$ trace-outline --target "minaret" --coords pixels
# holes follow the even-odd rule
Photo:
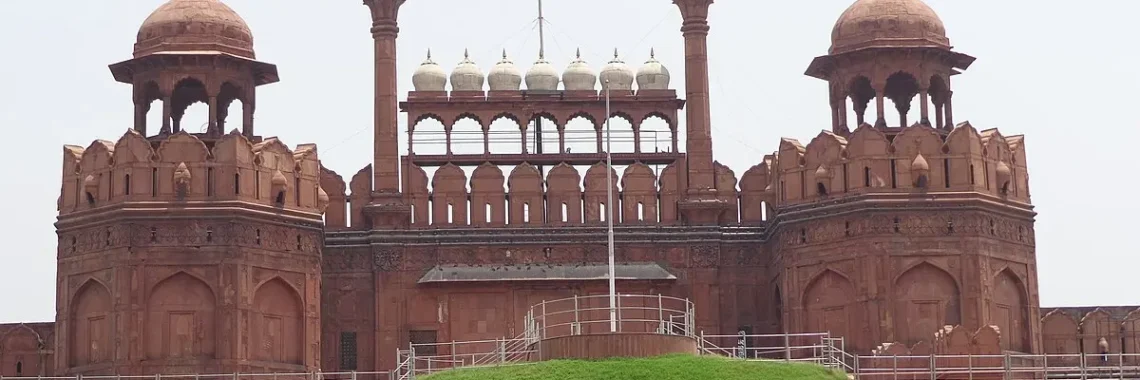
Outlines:
[[[715,224],[728,206],[725,202],[716,198],[717,192],[715,184],[712,150],[707,43],[707,36],[710,28],[708,22],[708,10],[714,0],[674,0],[675,4],[679,7],[683,18],[682,31],[685,43],[685,58],[686,114],[686,146],[688,186],[679,207],[687,222],[691,224]]]
[[[372,201],[365,211],[374,228],[393,228],[405,226],[409,223],[411,210],[404,200],[400,192],[400,156],[398,144],[398,109],[396,39],[399,31],[397,15],[405,0],[364,0],[364,4],[369,7],[372,20],[371,32],[374,40],[375,84],[374,125],[374,154],[372,194]]]

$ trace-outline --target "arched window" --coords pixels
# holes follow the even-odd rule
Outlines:
[[[130,174],[126,174],[124,177],[124,195],[130,195],[131,193],[131,178]]]
[[[240,173],[235,173],[234,176],[234,194],[236,195],[240,195]]]
[[[523,223],[528,223],[530,222],[529,213],[530,215],[529,208],[529,202],[527,202],[523,204]]]
[[[488,204],[485,204],[485,222],[487,223],[491,223],[492,221],[492,207],[490,203],[486,203]]]
[[[639,221],[644,221],[644,206],[643,202],[638,202],[637,208],[638,220]]]
[[[567,203],[562,203],[562,222],[567,222],[568,220],[568,207]]]
[[[865,167],[864,170],[864,187],[870,187],[871,185],[871,171],[869,167]]]

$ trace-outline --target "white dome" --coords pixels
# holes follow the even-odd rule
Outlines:
[[[580,50],[578,50],[574,61],[572,61],[562,75],[562,80],[565,90],[571,91],[586,90],[591,91],[596,90],[597,76],[592,69],[580,56]]]
[[[668,69],[655,59],[655,55],[653,49],[651,49],[649,60],[637,71],[636,79],[639,90],[665,90],[669,88],[670,76]]]
[[[467,50],[465,48],[464,58],[455,68],[450,75],[450,80],[453,91],[483,91],[483,87],[485,78],[483,74],[473,61],[470,60]]]
[[[520,72],[513,63],[508,58],[504,49],[502,60],[497,63],[490,71],[487,77],[487,82],[491,91],[519,91],[522,80],[522,76]]]
[[[412,77],[412,80],[415,91],[446,91],[446,86],[448,79],[446,71],[431,59],[431,52],[428,50],[426,59],[415,71]]]
[[[559,74],[555,67],[545,60],[541,51],[538,59],[528,70],[525,78],[527,90],[550,91],[557,91],[560,80]]]
[[[608,81],[608,88],[614,90],[632,90],[632,85],[635,77],[634,73],[624,62],[619,59],[617,50],[615,49],[614,54],[614,58],[604,66],[600,73],[600,80],[605,90]]]

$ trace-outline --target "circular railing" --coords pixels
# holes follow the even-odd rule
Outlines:
[[[694,304],[687,299],[658,295],[618,294],[611,308],[609,295],[578,296],[542,302],[531,307],[526,316],[526,340],[531,343],[546,339],[565,336],[616,333],[644,333],[695,337]]]

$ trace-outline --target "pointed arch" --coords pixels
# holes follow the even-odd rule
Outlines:
[[[1075,318],[1059,309],[1047,313],[1041,322],[1043,349],[1046,354],[1069,355],[1073,355],[1080,354],[1081,351],[1079,339],[1079,323]],[[1073,357],[1066,361],[1070,362],[1075,362],[1077,358]]]
[[[214,291],[202,278],[185,271],[178,271],[155,284],[147,294],[145,329],[146,354],[148,359],[172,359],[213,358],[215,353],[215,342],[216,300]]]
[[[68,337],[68,363],[73,367],[98,363],[111,360],[112,325],[111,321],[112,309],[112,299],[108,286],[97,280],[92,278],[86,280],[78,289],[72,297],[68,316],[69,320]]]
[[[613,167],[608,169],[604,163],[597,163],[588,169],[584,177],[584,218],[586,223],[605,222],[611,213],[615,221],[620,219],[620,210],[613,207],[620,207],[620,193],[618,189],[619,179]],[[607,183],[607,171],[610,177],[613,199],[612,206],[608,198]]]
[[[22,323],[18,323],[7,330],[0,337],[0,352],[4,352],[9,354],[16,353],[36,353],[45,342],[39,333],[26,324]]]
[[[1011,269],[1007,268],[1000,271],[993,279],[993,298],[990,307],[991,324],[997,325],[1001,332],[1001,345],[1003,350],[1030,353],[1032,349],[1029,334],[1029,306],[1027,300],[1028,295],[1024,283]]]
[[[649,223],[656,223],[658,219],[658,210],[656,182],[657,178],[652,169],[640,162],[627,166],[621,177],[621,208],[622,223],[632,224]]]
[[[1123,352],[1128,353],[1135,353],[1140,352],[1140,309],[1135,309],[1127,314],[1121,324],[1121,329],[1123,336],[1123,343],[1124,345]],[[1127,363],[1133,364],[1140,363],[1140,357],[1130,357],[1125,359]]]
[[[960,296],[958,281],[946,270],[927,261],[921,261],[911,266],[895,278],[893,295],[895,330],[896,341],[910,346],[920,341],[926,340],[945,325],[957,325],[961,323]]]
[[[460,168],[452,164],[448,164],[438,168],[434,174],[432,181],[432,224],[439,226],[468,226],[468,194],[466,173]]]
[[[562,163],[551,169],[547,177],[547,218],[548,223],[565,224],[582,224],[582,202],[581,177],[575,167]]]
[[[1085,354],[1093,355],[1097,355],[1102,353],[1099,347],[1099,340],[1104,339],[1108,342],[1108,353],[1116,353],[1120,352],[1120,323],[1113,320],[1111,314],[1100,308],[1093,310],[1080,319],[1080,329],[1083,348]]]
[[[509,190],[509,223],[513,225],[534,224],[540,224],[544,223],[543,184],[542,175],[535,166],[526,163],[522,163],[515,167],[509,175],[508,184]]]
[[[304,305],[299,291],[282,278],[272,277],[258,286],[254,293],[253,304],[252,341],[250,345],[252,359],[260,361],[295,364],[303,364],[304,342]]]
[[[501,225],[506,224],[505,207],[504,174],[498,166],[485,163],[474,169],[470,180],[471,194],[471,224],[480,226]]]
[[[852,304],[856,296],[856,290],[850,278],[836,270],[828,268],[815,275],[805,288],[802,297],[805,314],[805,328],[801,331],[829,332],[833,337],[843,337],[850,341],[855,342],[859,341],[858,331],[861,327],[861,316],[856,313],[856,308]]]

